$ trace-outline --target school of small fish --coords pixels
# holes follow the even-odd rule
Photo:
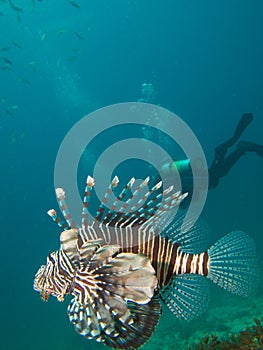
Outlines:
[[[28,61],[26,66],[22,73],[16,62],[17,53],[22,54],[26,49],[25,44],[20,42],[20,40],[13,40],[7,43],[1,43],[5,39],[2,35],[0,43],[0,74],[11,74],[16,81],[20,82],[29,88],[32,86],[32,79],[24,76],[25,73],[31,76],[31,73],[36,74],[39,70],[40,62],[34,58]],[[15,0],[0,0],[0,20],[7,16],[11,18],[15,15],[15,19],[19,25],[23,25],[23,15],[30,13],[34,16],[35,12],[41,9],[41,7],[46,2],[42,0],[32,0],[23,7],[17,5]],[[65,57],[57,58],[57,67],[59,67],[62,61],[67,62],[72,64],[77,61],[81,53],[81,49],[77,47],[79,42],[84,40],[84,36],[77,31],[65,27],[56,29],[56,35],[71,35],[76,38],[76,42],[75,46],[71,48],[69,53],[65,53]],[[4,118],[4,115],[11,117],[19,110],[19,106],[15,101],[12,103],[7,102],[7,100],[3,94],[0,98],[0,119]],[[71,7],[73,11],[81,9],[80,3],[73,0],[69,0],[67,5]],[[39,31],[38,36],[40,41],[48,41],[49,35],[48,31]],[[17,137],[12,137],[12,144],[16,141]]]

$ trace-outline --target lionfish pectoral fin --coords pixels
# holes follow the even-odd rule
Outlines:
[[[115,296],[107,296],[103,293],[102,297],[95,298],[93,304],[84,305],[75,299],[72,299],[68,307],[68,315],[70,320],[78,333],[89,339],[93,339],[100,342],[103,342],[110,347],[121,349],[136,349],[145,343],[152,335],[159,320],[161,313],[161,307],[158,296],[154,296],[148,304],[140,305],[132,302],[126,303],[121,297]]]
[[[119,334],[115,327],[115,320],[113,316],[116,315],[119,317],[126,315],[126,318],[130,318],[130,313],[125,303],[121,300],[115,300],[114,305],[115,309],[111,309],[112,302],[106,303],[101,299],[95,298],[94,299],[92,304],[84,304],[79,301],[75,298],[76,299],[72,299],[68,307],[68,315],[70,320],[73,324],[77,332],[89,339],[93,339],[97,341],[104,341],[105,334],[114,338]]]
[[[208,251],[209,260],[208,263],[208,278],[221,287],[234,294],[245,296],[253,294],[258,284],[259,275],[255,244],[252,238],[242,231],[233,231],[226,235],[213,245]]]
[[[98,250],[100,248],[101,240],[97,239],[99,240],[95,240],[87,241],[81,245],[78,250],[79,252],[79,258],[80,266],[85,267],[83,266],[87,266],[94,255]]]
[[[152,266],[148,258],[142,255],[130,253],[120,253],[107,264],[96,270],[95,271],[97,284],[109,292],[122,297],[122,298],[142,304],[149,302],[153,295],[158,283],[154,268]]]
[[[206,309],[208,305],[209,301],[209,287],[207,281],[204,276],[192,274],[179,275],[173,277],[169,284],[163,287],[160,293],[161,298],[168,307],[178,318],[187,320],[188,321],[197,317],[201,315]]]
[[[118,245],[106,245],[108,246],[103,246],[99,248],[90,260],[89,263],[89,271],[95,270],[96,269],[100,267],[104,264],[111,260],[113,256],[119,252],[120,248]]]
[[[118,333],[117,337],[106,336],[104,340],[105,344],[110,347],[114,348],[123,349],[136,349],[140,347],[148,341],[151,337],[154,332],[157,325],[159,321],[161,314],[161,306],[160,301],[158,295],[154,295],[150,302],[144,305],[139,304],[132,302],[128,302],[128,308],[131,314],[133,322],[129,324],[120,322],[117,318],[115,321],[115,327]]]

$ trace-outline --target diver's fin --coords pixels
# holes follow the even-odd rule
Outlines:
[[[172,312],[174,313],[177,318],[184,319],[188,321],[201,315],[206,309],[208,305],[209,301],[209,287],[206,279],[202,276],[193,274],[187,275],[179,275],[174,277],[167,286],[163,287],[160,293],[161,298]]]
[[[256,256],[255,244],[251,237],[250,237],[245,233],[241,231],[233,231],[222,238],[211,247],[208,251],[209,258],[208,271],[208,278],[221,287],[234,294],[245,296],[252,295],[258,283],[258,266]]]
[[[221,158],[224,158],[225,154],[226,154],[228,149],[234,145],[238,140],[249,124],[252,122],[253,118],[253,114],[251,113],[245,113],[241,118],[236,128],[233,136],[229,139],[221,144],[215,148],[216,155]]]
[[[253,114],[251,113],[245,113],[241,118],[238,124],[234,133],[233,140],[233,144],[238,140],[247,127],[253,120]]]
[[[249,141],[239,141],[238,145],[237,143],[237,148],[243,151],[244,153],[249,152],[256,152],[259,157],[263,158],[263,146]]]

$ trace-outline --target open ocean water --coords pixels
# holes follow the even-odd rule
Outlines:
[[[105,106],[122,102],[133,102],[143,98],[141,84],[151,82],[153,90],[148,102],[156,103],[180,116],[196,135],[204,151],[208,164],[213,160],[214,148],[232,135],[243,113],[252,112],[255,118],[240,139],[263,144],[263,2],[259,0],[199,0],[180,1],[174,0],[78,0],[74,1],[62,0],[0,0],[0,90],[1,208],[0,214],[1,234],[1,305],[0,318],[1,350],[65,350],[104,349],[103,345],[86,340],[75,332],[66,315],[67,301],[60,304],[52,296],[46,305],[32,287],[35,273],[49,252],[58,248],[59,229],[45,213],[48,209],[57,207],[54,189],[54,166],[58,150],[64,137],[71,127],[87,114]],[[217,188],[209,192],[202,216],[211,229],[208,246],[226,233],[238,229],[249,233],[255,239],[260,267],[263,262],[263,184],[263,159],[253,152],[245,155],[221,181]],[[191,322],[179,321],[164,307],[163,314],[155,333],[144,349],[187,349],[188,345],[208,333],[226,334],[239,331],[253,324],[253,317],[261,318],[263,314],[262,279],[255,296],[246,300],[230,294],[211,284],[211,300],[208,310],[197,320]],[[95,162],[104,145],[111,145],[113,134],[106,134],[103,142],[86,149],[79,172],[79,190],[83,192],[86,170],[90,171],[88,162]],[[157,134],[151,134],[151,141],[163,146],[168,141]],[[128,125],[125,130],[118,130],[118,138],[132,133]],[[128,178],[134,176],[133,167],[126,166],[124,173]],[[66,168],[72,163],[69,156]],[[137,167],[135,176],[141,176]]]

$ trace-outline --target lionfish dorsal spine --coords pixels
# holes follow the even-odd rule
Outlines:
[[[90,176],[88,176],[86,182],[85,192],[84,194],[82,212],[82,227],[87,227],[89,224],[89,213],[88,208],[89,208],[91,192],[95,184],[94,179]]]
[[[56,190],[55,190],[58,203],[61,211],[67,223],[70,228],[76,228],[76,224],[72,217],[67,205],[65,197],[65,193],[63,189],[61,188],[56,188]]]
[[[96,220],[100,222],[103,220],[103,215],[105,211],[106,207],[107,202],[108,204],[109,198],[113,192],[113,188],[117,187],[119,180],[117,176],[115,176],[108,187],[107,191],[106,191],[98,209],[96,214],[95,219]]]
[[[67,223],[58,216],[56,211],[53,209],[49,209],[47,213],[58,226],[64,230],[65,230],[69,229],[69,227]]]
[[[112,207],[108,214],[110,214],[114,213],[117,208],[119,212],[122,212],[126,210],[127,206],[127,201],[123,200],[128,193],[130,192],[133,185],[135,181],[135,178],[131,178],[124,188],[122,190],[114,202]],[[119,203],[120,204],[122,205],[118,208]]]

